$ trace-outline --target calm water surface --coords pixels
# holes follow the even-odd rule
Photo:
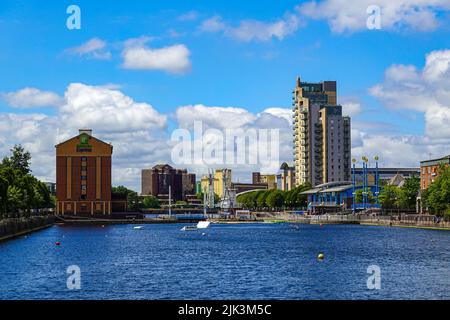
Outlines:
[[[0,299],[450,299],[450,232],[425,230],[347,225],[299,225],[295,227],[289,224],[240,224],[230,225],[214,224],[204,232],[180,232],[181,225],[156,225],[146,225],[140,230],[133,229],[134,225],[119,225],[100,227],[77,227],[57,226],[0,244]],[[381,268],[381,290],[367,290],[367,267],[376,264]],[[81,290],[68,290],[66,268],[71,265],[78,265],[81,270]],[[319,262],[316,257],[320,251],[325,252],[325,259]],[[60,240],[60,247],[54,244]]]

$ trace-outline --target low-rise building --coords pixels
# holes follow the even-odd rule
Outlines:
[[[308,201],[308,211],[312,214],[320,214],[336,212],[340,212],[353,209],[358,210],[369,208],[380,208],[379,204],[370,203],[362,204],[357,203],[353,206],[354,201],[353,186],[351,182],[347,181],[343,181],[341,182],[331,182],[322,184],[301,193],[302,194],[307,195]],[[368,188],[374,195],[376,191],[376,187],[369,184]],[[355,191],[364,188],[360,185],[355,187]]]
[[[236,194],[239,194],[246,191],[257,190],[267,190],[268,188],[267,184],[265,183],[256,184],[250,183],[232,183],[232,189],[235,190]]]
[[[259,172],[253,172],[252,175],[252,183],[255,184],[267,184],[268,189],[277,189],[277,176],[274,174],[262,174]]]
[[[436,179],[439,174],[439,169],[442,165],[447,167],[450,166],[450,154],[441,158],[421,161],[420,164],[420,185],[422,190],[427,189],[432,182]]]
[[[414,176],[420,176],[420,168],[416,167],[388,167],[386,168],[378,168],[379,184],[389,183],[395,176],[400,176],[405,179]],[[364,169],[360,167],[354,169],[356,184],[363,184]],[[369,185],[375,184],[375,177],[376,167],[371,167],[366,170],[368,170],[367,176]],[[353,175],[353,168],[352,173]]]
[[[170,188],[171,198],[175,201],[185,200],[188,194],[189,195],[195,194],[195,185],[196,181],[195,174],[188,173],[186,169],[176,169],[167,164],[159,164],[149,169],[143,169],[141,173],[141,195],[153,195],[159,199],[164,200],[169,198],[169,186]]]

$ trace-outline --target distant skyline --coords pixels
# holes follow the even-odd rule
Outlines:
[[[292,163],[291,100],[296,78],[300,76],[303,81],[337,80],[338,103],[343,105],[343,113],[352,117],[352,155],[356,158],[379,155],[382,166],[418,166],[420,160],[450,155],[450,0],[401,0],[357,1],[350,6],[341,0],[303,1],[260,1],[256,9],[254,1],[115,1],[108,4],[98,1],[15,1],[3,0],[0,7],[0,156],[6,155],[14,144],[20,143],[32,153],[32,170],[37,177],[47,181],[55,181],[55,144],[78,133],[79,128],[92,128],[94,136],[114,144],[113,163],[113,185],[123,184],[140,191],[140,170],[161,163],[170,163],[170,133],[177,128],[192,128],[195,119],[212,128],[280,128],[280,160]],[[66,27],[67,7],[74,4],[81,8],[81,30],[70,30]],[[369,30],[366,25],[368,5],[381,6],[381,30]],[[251,181],[251,172],[259,169],[254,166],[232,167],[234,180]],[[205,173],[207,168],[186,166],[198,174]]]

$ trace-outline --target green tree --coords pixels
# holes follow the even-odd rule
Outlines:
[[[127,197],[127,201],[129,210],[136,211],[138,211],[140,207],[139,197],[137,193],[138,192],[131,191],[133,192],[128,193]]]
[[[20,145],[15,145],[12,150],[11,148],[12,156],[10,157],[5,157],[2,162],[1,166],[4,167],[9,167],[19,171],[23,174],[27,174],[31,172],[30,165],[31,158],[31,154],[27,151],[25,151],[23,147],[19,144]]]
[[[362,203],[363,201],[363,190],[361,189],[357,189],[355,192],[355,203]],[[369,190],[368,193],[368,203],[375,203],[376,201],[375,197],[372,191]]]
[[[446,168],[440,168],[438,175],[434,182],[426,189],[422,196],[426,205],[432,214],[445,215],[450,212],[450,167]]]
[[[275,191],[270,193],[267,197],[266,201],[269,208],[270,207],[272,209],[278,209],[282,207],[284,203],[284,195],[282,191],[276,190]]]
[[[131,210],[135,211],[139,210],[140,204],[138,193],[134,191],[129,189],[124,186],[121,185],[116,187],[112,187],[112,193],[114,193],[123,197],[126,197],[128,209]]]
[[[23,194],[21,190],[18,187],[9,185],[11,186],[8,186],[7,195],[7,210],[12,213],[17,214],[19,210],[23,208],[24,207],[23,198]]]
[[[390,185],[386,185],[381,188],[381,190],[379,194],[379,200],[383,208],[388,209],[396,208],[398,206],[398,202],[400,191],[400,189],[396,186]]]
[[[268,190],[264,191],[261,191],[257,192],[256,199],[256,206],[261,209],[262,209],[268,206],[267,205],[266,200],[268,196],[272,191],[273,190]]]
[[[1,218],[6,214],[7,208],[8,192],[8,188],[9,184],[6,178],[1,175],[1,170],[0,173],[0,218]]]
[[[142,199],[142,207],[145,208],[160,208],[160,203],[158,199],[156,197],[152,196],[144,196]]]
[[[406,179],[404,185],[400,188],[398,196],[398,207],[406,209],[411,209],[415,208],[416,204],[416,200],[420,187],[420,178],[416,176],[411,177]]]

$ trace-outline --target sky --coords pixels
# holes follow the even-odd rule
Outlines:
[[[297,77],[310,82],[337,80],[338,102],[352,119],[352,156],[358,159],[365,155],[371,158],[378,154],[382,166],[419,166],[419,161],[450,154],[450,0],[359,0],[350,6],[344,0],[292,1],[240,1],[226,0],[204,1],[113,1],[17,1],[1,0],[0,6],[0,156],[5,156],[14,144],[19,143],[32,153],[32,171],[42,180],[55,181],[55,145],[77,134],[79,128],[91,128],[95,136],[114,145],[113,164],[113,185],[122,184],[140,191],[140,170],[161,163],[173,163],[171,134],[179,128],[193,129],[194,121],[201,121],[205,129],[279,129],[279,161],[293,162],[291,110],[292,92]],[[231,165],[234,180],[250,181],[252,171],[262,169],[259,164]],[[185,164],[187,168],[200,175],[219,165]],[[380,13],[377,28],[368,28],[375,11],[367,9],[372,5],[378,6]],[[76,5],[80,11],[79,20],[74,20],[70,5]],[[71,28],[79,21],[80,28]]]

